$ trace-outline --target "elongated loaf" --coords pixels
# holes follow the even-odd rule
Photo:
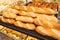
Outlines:
[[[27,29],[32,30],[36,29],[35,28],[35,25],[30,23],[25,23],[18,21],[17,21],[13,24],[16,26]]]
[[[27,11],[38,12],[36,13],[48,14],[55,14],[57,13],[53,10],[49,8],[41,8],[30,6],[15,6],[15,9]]]
[[[45,19],[49,21],[58,22],[58,20],[55,16],[51,15],[39,14],[38,13],[37,17],[41,16],[45,18]]]
[[[57,22],[58,22],[58,18],[57,18],[54,16],[49,16],[50,20],[50,21]]]
[[[51,36],[55,38],[60,39],[60,30],[55,29],[51,28],[51,29],[43,27],[44,26],[38,26],[36,29],[37,32],[43,35],[46,35]]]
[[[39,19],[41,23],[45,26],[52,28],[58,28],[59,29],[60,28],[58,23],[57,22],[58,20],[54,17],[52,15],[52,18],[47,15],[39,15],[38,14],[37,19]],[[35,24],[38,24],[36,23],[39,21],[35,22]],[[53,18],[54,18],[54,19],[53,20]]]
[[[3,12],[14,13],[16,14],[20,12],[19,11],[15,9],[11,8],[7,8],[9,9],[3,11]]]
[[[48,28],[54,27],[51,22],[47,20],[44,16],[40,15],[38,15],[38,16],[35,20],[34,18],[34,22],[37,26],[38,24],[45,27],[50,27]]]
[[[3,15],[4,17],[9,18],[15,18],[17,15],[14,13],[10,13],[12,12],[8,13],[10,12],[4,12]]]
[[[1,21],[3,21],[3,22],[12,24],[16,21],[15,20],[11,19],[6,19],[8,18],[1,17]]]
[[[20,13],[18,13],[19,15],[24,16],[35,17],[36,17],[36,13],[32,12],[20,11]]]
[[[33,18],[31,17],[22,16],[18,16],[17,15],[16,20],[20,21],[25,22],[33,23]]]

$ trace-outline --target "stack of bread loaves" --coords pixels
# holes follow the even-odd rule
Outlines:
[[[51,3],[51,5],[46,2],[43,2],[38,8],[38,5],[37,5],[38,4],[38,2],[36,2],[35,1],[27,6],[15,6],[13,8],[9,8],[8,10],[6,10],[3,12],[3,15],[0,17],[0,20],[2,20],[3,22],[10,23],[10,24],[14,24],[14,25],[22,28],[29,29],[29,30],[36,30],[39,33],[43,35],[48,35],[49,36],[55,37],[55,38],[60,39],[60,25],[57,23],[58,22],[58,19],[54,16],[56,14],[57,11],[55,10],[58,9],[56,8],[57,5],[51,6],[56,3]],[[37,6],[34,6],[33,3],[37,3],[37,4],[36,4]],[[49,7],[46,6],[46,5],[49,5]],[[42,7],[40,7],[42,5]],[[39,3],[40,4],[40,3]],[[47,3],[47,4],[46,3]],[[46,4],[46,5],[45,5]],[[45,6],[46,6],[46,7]]]

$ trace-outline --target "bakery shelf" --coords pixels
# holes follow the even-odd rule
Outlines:
[[[53,38],[52,37],[40,35],[40,34],[34,31],[31,31],[23,28],[17,27],[11,24],[3,23],[5,22],[0,21],[0,25],[2,25],[8,28],[10,28],[17,31],[28,35],[36,38],[42,40],[57,40]]]

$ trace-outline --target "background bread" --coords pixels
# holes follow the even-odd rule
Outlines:
[[[26,11],[29,11],[40,13],[45,14],[54,14],[57,13],[53,10],[49,8],[41,8],[30,6],[15,6],[15,9]],[[28,10],[28,9],[29,9],[30,10]]]

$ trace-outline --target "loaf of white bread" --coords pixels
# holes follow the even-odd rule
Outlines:
[[[42,14],[40,15],[38,15],[37,18],[34,19],[34,23],[39,26],[41,25],[42,26],[49,28],[55,28],[59,29],[60,27],[58,23],[58,19],[54,16],[50,16]]]
[[[52,28],[51,29],[46,27],[41,26],[37,26],[36,31],[41,34],[44,35],[48,35],[53,37],[59,40],[60,40],[60,30]]]
[[[33,18],[31,17],[21,16],[17,16],[15,19],[18,21],[26,22],[29,23],[33,23]]]
[[[40,8],[32,6],[15,6],[14,8],[19,10],[31,12],[31,11],[34,12],[42,14],[56,14],[56,11],[53,10],[49,8]]]

